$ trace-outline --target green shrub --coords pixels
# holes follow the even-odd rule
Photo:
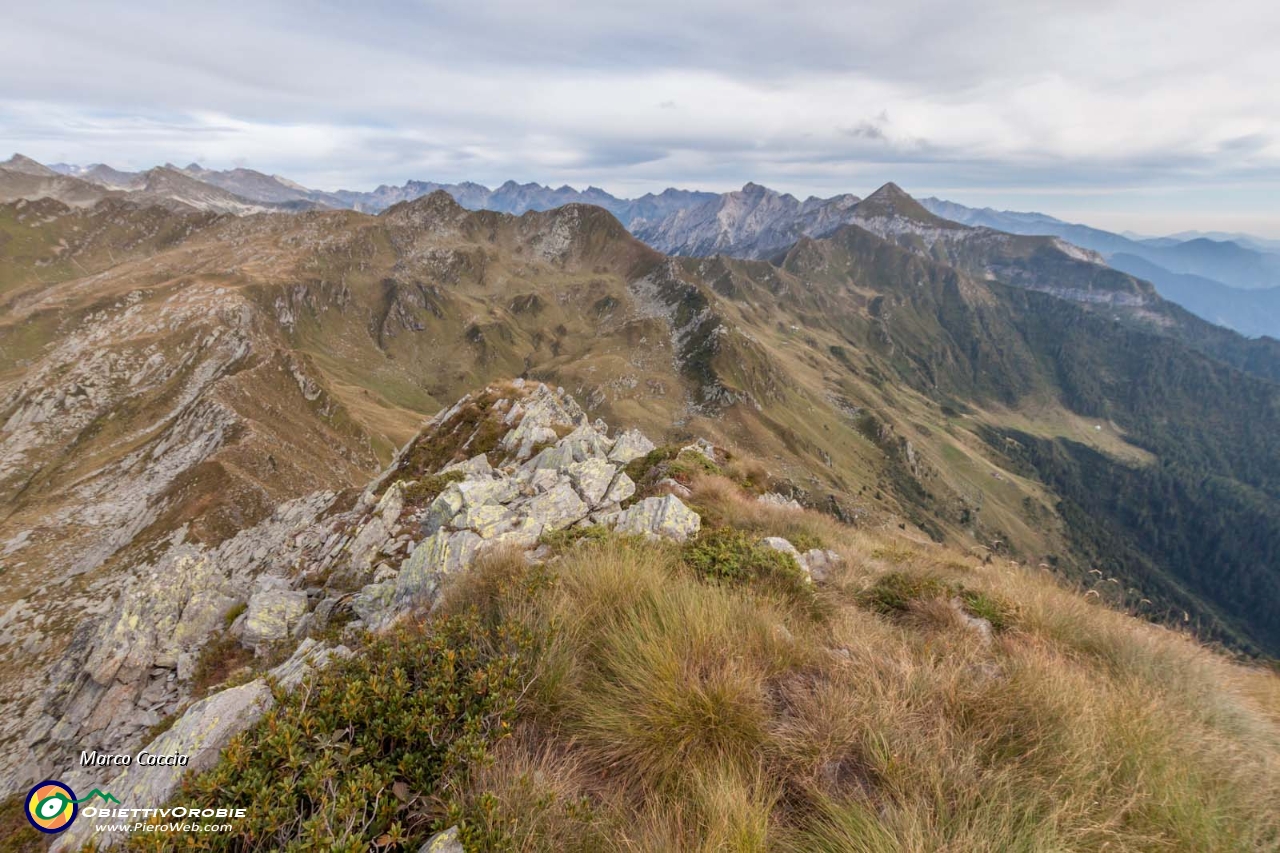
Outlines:
[[[810,600],[813,596],[812,589],[794,557],[760,543],[751,535],[730,527],[704,529],[700,535],[686,543],[682,550],[682,560],[700,576],[713,581],[752,584],[781,593],[788,598]]]
[[[39,853],[48,849],[47,836],[34,829],[25,817],[24,796],[26,792],[25,786],[22,791],[17,792],[0,801],[0,853]]]
[[[238,602],[230,608],[224,616],[224,628],[229,629],[236,619],[247,610],[247,602]]]
[[[625,468],[627,474],[637,485],[641,491],[645,491],[659,480],[669,477],[687,485],[699,474],[723,474],[722,468],[698,451],[682,451],[679,446],[669,445],[656,448],[644,456],[631,461]]]
[[[614,535],[610,529],[602,525],[595,524],[585,526],[575,527],[546,532],[541,535],[539,542],[548,546],[557,554],[562,554],[581,542],[597,543],[605,541]]]
[[[636,484],[641,484],[648,479],[651,471],[660,464],[675,457],[679,452],[679,448],[672,446],[662,446],[654,449],[644,456],[634,459],[626,465],[625,472]]]
[[[970,614],[987,620],[996,631],[1005,631],[1014,625],[1017,616],[1016,609],[1010,602],[993,594],[960,587],[956,593]]]
[[[891,572],[878,579],[875,584],[861,593],[858,600],[861,605],[884,615],[893,615],[907,612],[911,607],[912,603],[937,598],[947,597],[950,593],[947,585],[937,578],[913,575],[900,572]]]
[[[909,611],[913,603],[934,599],[959,598],[967,612],[973,616],[986,619],[996,631],[1006,631],[1016,622],[1016,608],[1008,601],[994,594],[965,588],[962,584],[947,582],[935,577],[917,575],[901,572],[891,572],[878,579],[875,584],[860,594],[859,603],[864,607],[888,616],[900,615]]]
[[[402,481],[405,504],[422,507],[431,503],[450,483],[459,482],[465,479],[465,474],[460,471],[452,471],[440,474],[429,474],[412,481]]]
[[[415,849],[437,825],[431,797],[447,794],[451,783],[486,758],[493,743],[506,736],[527,675],[533,642],[518,626],[488,627],[473,610],[439,619],[428,626],[407,626],[375,640],[359,655],[319,673],[310,685],[277,697],[278,704],[254,728],[234,738],[214,770],[185,782],[179,802],[207,802],[248,809],[248,816],[236,822],[233,831],[200,838],[211,850],[322,850]],[[176,849],[185,838],[140,840],[143,849]]]

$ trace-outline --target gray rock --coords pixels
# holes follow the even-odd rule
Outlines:
[[[762,494],[757,498],[757,502],[788,509],[801,510],[804,508],[795,499],[785,497],[779,494],[770,492]]]
[[[843,558],[835,551],[820,549],[811,549],[801,554],[801,564],[809,573],[813,580],[823,582],[829,579],[830,572],[843,564]]]
[[[375,624],[392,608],[398,583],[395,579],[369,584],[364,587],[354,595],[351,601],[352,611],[367,624]]]
[[[403,607],[435,597],[441,577],[465,567],[471,563],[482,540],[480,536],[469,530],[454,532],[441,530],[419,543],[402,568],[395,585],[394,600],[396,607]]]
[[[569,465],[566,472],[583,499],[590,507],[597,507],[604,501],[617,474],[616,467],[601,457],[594,457]]]
[[[267,589],[253,595],[249,602],[242,628],[241,639],[246,646],[257,649],[264,644],[287,638],[307,611],[307,597],[305,592],[285,589]]]
[[[601,506],[620,503],[634,495],[637,486],[625,472],[619,471],[601,502]]]
[[[584,424],[562,439],[559,443],[569,449],[575,461],[580,462],[590,459],[605,459],[612,448],[613,442],[591,425]]]
[[[468,478],[478,478],[494,476],[495,472],[486,454],[479,454],[465,461],[453,463],[442,469],[441,473],[461,472]]]
[[[773,549],[791,555],[799,564],[801,557],[800,553],[790,541],[781,537],[765,537],[760,543]]]
[[[556,530],[566,527],[589,515],[589,508],[582,500],[569,482],[563,482],[544,493],[528,500],[522,508],[529,518],[542,525],[545,530]]]
[[[626,431],[619,435],[608,455],[609,460],[619,464],[625,464],[635,459],[646,455],[655,449],[655,445],[639,431],[634,429]]]
[[[648,498],[619,513],[603,518],[602,522],[623,533],[640,534],[648,536],[659,536],[681,541],[697,534],[701,526],[701,518],[674,495]]]
[[[288,660],[269,671],[269,676],[274,679],[285,689],[293,689],[315,670],[324,668],[332,659],[349,657],[353,652],[344,646],[332,647],[308,637],[298,647]]]
[[[459,830],[457,826],[453,826],[434,835],[420,847],[418,853],[465,853],[464,848],[459,839]]]
[[[689,488],[672,478],[668,477],[658,481],[655,485],[656,488],[668,490],[670,493],[682,498],[690,497],[693,494]]]
[[[110,791],[125,804],[148,804],[156,806],[169,802],[177,792],[183,773],[199,774],[211,768],[233,736],[253,725],[274,704],[271,692],[263,678],[247,684],[219,692],[191,706],[172,727],[155,739],[145,750],[152,755],[188,755],[187,766],[131,766],[112,781]],[[104,836],[93,832],[94,820],[81,820],[57,838],[53,851],[79,850],[92,833],[102,848],[121,841],[122,836]]]

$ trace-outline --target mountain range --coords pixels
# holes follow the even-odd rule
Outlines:
[[[857,220],[857,195],[800,199],[750,182],[737,192],[715,193],[673,189],[632,199],[619,198],[593,186],[582,190],[509,181],[494,189],[470,182],[456,184],[410,181],[401,186],[383,185],[370,192],[312,190],[288,179],[243,168],[222,171],[206,169],[193,162],[183,169],[170,164],[143,172],[123,172],[101,164],[85,167],[63,164],[46,167],[20,154],[0,165],[0,199],[55,197],[71,204],[86,204],[119,192],[163,203],[238,214],[272,211],[338,208],[374,213],[442,189],[467,209],[484,209],[516,214],[581,202],[605,208],[643,241],[668,254],[686,256],[724,255],[762,260],[786,249],[802,236],[826,236],[842,225]],[[1209,321],[1251,336],[1280,337],[1280,257],[1276,242],[1247,235],[1193,232],[1161,238],[1126,236],[1063,221],[1044,214],[978,209],[934,198],[924,198],[921,207],[944,220],[1010,234],[1055,237],[1097,254],[1098,261],[1153,283],[1162,295]]]

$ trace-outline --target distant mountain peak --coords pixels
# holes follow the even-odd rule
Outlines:
[[[936,216],[895,183],[889,182],[882,186],[857,205],[857,213],[862,217],[889,217],[909,220],[917,223],[940,227],[952,226],[958,228],[962,227]]]
[[[56,172],[33,159],[16,152],[9,160],[0,162],[0,168],[21,173],[45,177],[54,176]]]
[[[385,210],[382,215],[394,221],[402,221],[418,225],[444,220],[455,220],[468,212],[459,204],[449,192],[443,189],[437,189],[429,193],[411,200],[399,202]]]

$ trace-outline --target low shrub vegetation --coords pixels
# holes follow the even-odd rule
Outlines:
[[[424,507],[430,504],[450,483],[459,482],[465,479],[465,474],[459,471],[452,471],[440,474],[427,474],[415,480],[404,481],[403,492],[405,503],[411,506]]]
[[[471,767],[483,766],[491,746],[507,736],[527,675],[534,640],[517,622],[490,627],[474,611],[452,614],[426,625],[414,624],[378,638],[351,660],[338,663],[295,692],[278,696],[278,704],[255,728],[233,740],[215,770],[187,782],[180,798],[184,802],[211,802],[249,810],[232,831],[193,839],[205,849],[234,850],[364,851],[372,848],[406,849],[429,833],[438,817],[438,798]],[[190,837],[138,839],[138,849],[185,849]]]

